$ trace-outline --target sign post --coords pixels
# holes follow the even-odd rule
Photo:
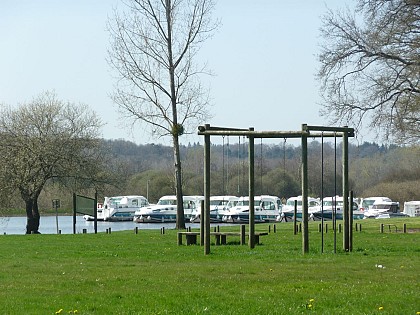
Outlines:
[[[60,208],[60,199],[53,199],[52,201],[52,205],[54,209],[55,207],[56,219],[56,226],[57,234],[59,234],[58,216],[58,208]]]

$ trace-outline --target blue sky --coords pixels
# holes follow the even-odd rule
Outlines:
[[[318,66],[316,55],[319,51],[321,16],[330,8],[342,8],[354,1],[332,0],[218,0],[213,17],[220,19],[222,24],[214,36],[203,45],[198,62],[205,61],[216,76],[203,80],[209,84],[213,106],[211,110],[214,116],[208,123],[215,126],[243,128],[253,127],[257,130],[272,130],[295,131],[300,130],[302,122],[311,125],[327,125],[325,119],[319,116],[320,103],[319,88],[314,76]],[[162,142],[170,143],[166,140],[150,138],[138,125],[132,132],[126,122],[121,119],[116,106],[109,97],[113,87],[111,70],[106,61],[109,36],[106,30],[107,17],[112,15],[113,7],[121,5],[119,0],[2,0],[0,4],[0,103],[15,106],[20,103],[29,101],[44,90],[54,90],[60,99],[86,104],[92,108],[106,124],[103,130],[103,137],[107,139],[124,139],[138,143]],[[183,143],[198,141],[203,142],[197,135],[184,137]]]

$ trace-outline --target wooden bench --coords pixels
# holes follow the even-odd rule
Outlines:
[[[396,225],[394,224],[381,224],[381,233],[383,233],[383,230],[384,226],[388,226],[388,231],[391,232],[391,228],[395,228],[395,232],[398,232],[398,229]]]
[[[210,235],[215,237],[215,245],[227,245],[227,236],[240,236],[241,239],[240,244],[242,245],[246,244],[245,239],[248,234],[249,237],[249,233],[244,234],[239,232],[211,232]],[[177,237],[177,241],[178,245],[182,245],[182,241],[183,235],[185,235],[186,241],[186,245],[197,244],[197,238],[200,234],[200,232],[190,232],[187,231],[183,232],[178,232]],[[260,236],[268,235],[268,232],[254,232],[254,239],[256,244],[260,244]]]

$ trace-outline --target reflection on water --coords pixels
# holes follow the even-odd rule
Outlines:
[[[111,231],[134,230],[135,226],[139,229],[160,229],[161,227],[165,227],[165,229],[175,229],[175,223],[164,223],[160,224],[150,223],[144,223],[140,224],[132,221],[118,222],[109,222],[97,221],[97,228],[98,232],[104,232],[111,227]],[[25,234],[26,230],[26,217],[0,217],[0,234]],[[40,227],[39,231],[43,234],[57,234],[57,220],[56,216],[43,216],[40,221]],[[58,228],[62,234],[73,234],[73,216],[58,216]],[[76,216],[76,233],[82,233],[84,228],[89,233],[94,233],[94,221],[85,221],[82,216]],[[198,228],[200,224],[186,224],[187,226],[191,226],[193,228]]]

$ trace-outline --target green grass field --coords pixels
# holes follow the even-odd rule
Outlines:
[[[0,314],[260,314],[420,314],[420,217],[396,220],[368,220],[354,221],[362,224],[362,231],[354,231],[353,253],[342,252],[342,234],[337,234],[337,253],[333,252],[334,235],[330,227],[324,237],[324,253],[321,253],[321,237],[317,222],[310,222],[310,253],[302,255],[302,234],[294,235],[292,223],[278,223],[268,236],[261,236],[261,244],[252,249],[239,245],[239,237],[228,238],[228,245],[211,246],[211,255],[204,255],[204,248],[198,245],[177,246],[177,230],[168,230],[162,235],[159,230],[141,230],[136,235],[133,231],[115,232],[108,234],[47,235],[0,235]],[[399,231],[385,229],[385,233],[379,233],[380,223],[395,223]],[[268,231],[268,224],[256,225],[256,231]],[[221,227],[221,230],[239,230],[239,227]],[[407,224],[408,233],[402,233],[403,223]]]

